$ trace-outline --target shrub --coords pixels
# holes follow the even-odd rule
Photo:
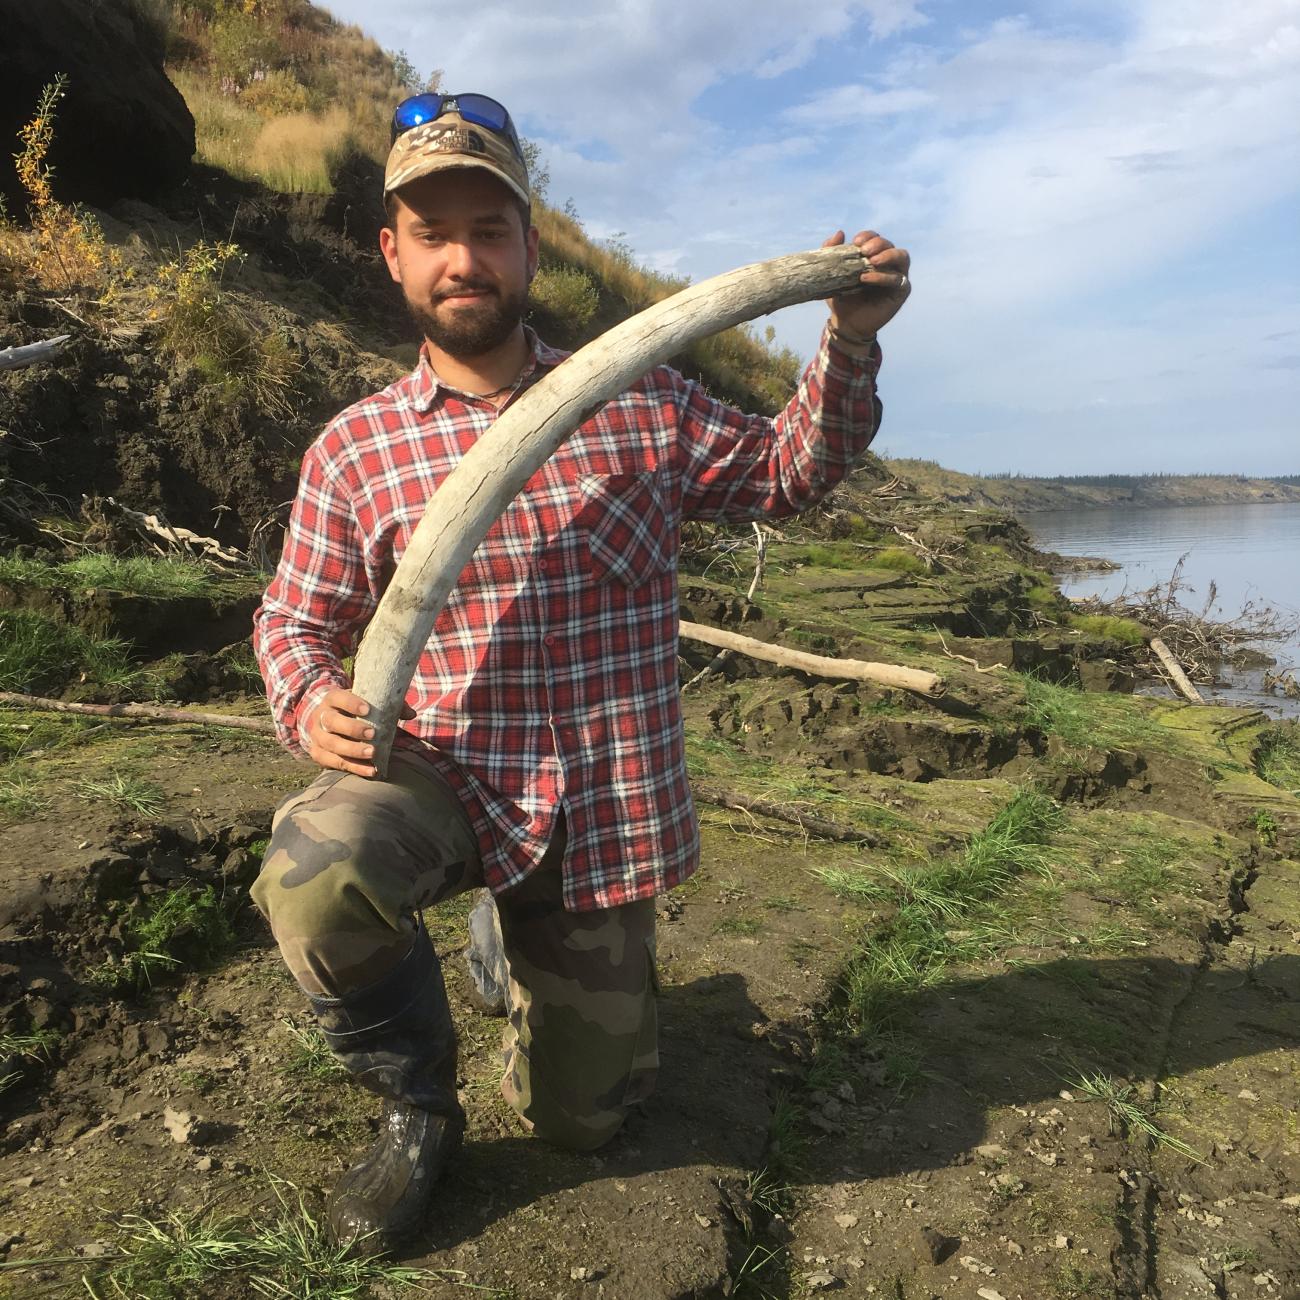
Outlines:
[[[565,265],[541,267],[530,288],[530,298],[536,306],[573,328],[584,326],[592,319],[599,305],[599,290],[591,277],[582,271]]]
[[[43,88],[35,114],[19,131],[20,151],[13,157],[19,181],[26,194],[31,233],[23,236],[6,218],[0,225],[0,247],[9,259],[18,263],[43,289],[107,288],[109,273],[122,268],[120,253],[108,246],[96,219],[78,208],[57,202],[52,191],[53,170],[46,160],[53,141],[58,104],[66,93],[67,77],[61,73]]]
[[[266,118],[306,112],[309,106],[309,92],[290,72],[277,69],[269,72],[255,74],[239,97],[242,104]]]

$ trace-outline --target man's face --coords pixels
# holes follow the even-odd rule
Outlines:
[[[528,287],[537,265],[538,230],[524,229],[520,213],[507,186],[482,169],[466,168],[435,173],[404,186],[395,200],[392,227],[381,230],[381,247],[394,280],[399,283],[415,323],[429,341],[453,357],[466,360],[483,355],[504,343],[518,326],[526,308]]]

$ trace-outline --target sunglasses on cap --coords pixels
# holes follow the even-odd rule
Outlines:
[[[515,128],[508,112],[499,102],[487,96],[475,93],[445,95],[429,91],[408,98],[397,105],[392,118],[390,144],[394,143],[401,134],[450,112],[457,114],[464,120],[485,128],[509,141],[514,151],[522,160],[523,153]]]

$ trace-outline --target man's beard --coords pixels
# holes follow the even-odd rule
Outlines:
[[[505,296],[493,286],[466,285],[465,287],[487,289],[488,295],[477,299],[472,307],[461,306],[439,317],[436,309],[442,298],[434,298],[432,306],[407,299],[408,310],[417,328],[429,342],[453,358],[466,361],[489,353],[506,342],[523,319],[528,299],[527,288]]]

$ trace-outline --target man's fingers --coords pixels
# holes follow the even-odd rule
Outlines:
[[[372,738],[375,729],[368,721],[337,710],[326,707],[321,710],[318,721],[319,725],[324,732],[334,736],[360,740]]]

